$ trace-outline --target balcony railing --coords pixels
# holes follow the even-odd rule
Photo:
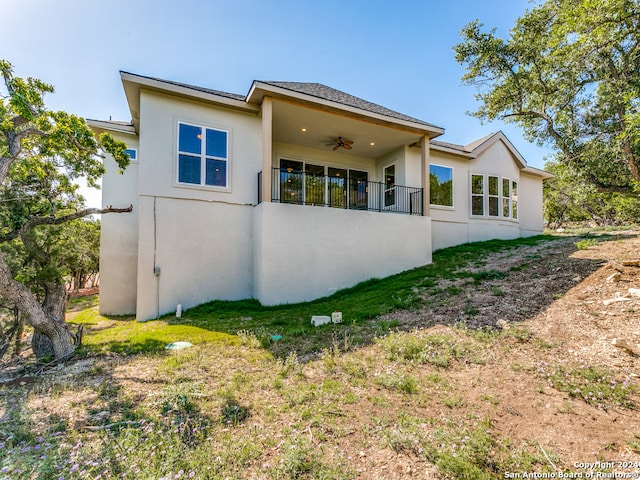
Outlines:
[[[287,203],[359,210],[399,213],[414,215],[423,215],[422,204],[423,188],[410,187],[369,181],[362,178],[354,178],[312,174],[290,169],[272,168],[271,197],[272,202]],[[258,202],[262,197],[262,172],[258,173]]]

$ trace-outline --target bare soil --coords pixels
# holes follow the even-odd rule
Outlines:
[[[346,461],[360,479],[440,478],[437,469],[417,452],[395,447],[384,440],[405,414],[425,420],[421,428],[445,423],[465,425],[473,418],[490,420],[493,435],[516,448],[528,448],[558,470],[580,472],[575,462],[616,461],[640,461],[640,452],[629,443],[640,431],[640,395],[635,390],[632,409],[614,405],[594,406],[557,389],[543,378],[545,369],[551,366],[597,366],[607,368],[618,378],[626,378],[639,388],[640,357],[612,344],[613,339],[625,339],[630,345],[640,345],[640,297],[629,294],[629,289],[640,289],[640,265],[623,265],[640,259],[640,232],[632,231],[601,239],[597,244],[579,251],[572,237],[494,253],[482,264],[467,266],[470,271],[489,272],[480,280],[443,281],[425,295],[432,298],[422,309],[393,312],[378,320],[394,321],[400,329],[426,334],[462,335],[457,327],[514,329],[515,335],[495,338],[483,362],[456,362],[444,370],[428,365],[391,365],[385,358],[378,343],[350,347],[333,360],[324,355],[299,367],[299,376],[285,377],[274,371],[273,363],[261,366],[270,356],[262,351],[222,348],[196,352],[196,361],[172,367],[162,366],[158,357],[111,357],[83,360],[49,375],[57,385],[77,377],[76,367],[86,372],[72,389],[51,395],[42,386],[30,394],[29,406],[34,412],[34,422],[44,422],[47,415],[65,419],[80,430],[95,421],[88,412],[102,409],[97,391],[106,382],[125,395],[132,405],[143,405],[159,395],[177,377],[202,382],[209,393],[234,387],[238,401],[251,407],[250,422],[236,431],[238,439],[249,438],[263,445],[263,454],[252,464],[244,466],[238,478],[265,478],[265,472],[281,458],[284,441],[293,434],[308,436],[328,460]],[[387,391],[376,380],[397,366],[418,379],[419,393],[410,396]],[[0,412],[5,420],[20,402],[11,395],[11,384],[0,390],[5,400]],[[343,385],[336,395],[324,390],[332,381]],[[307,428],[300,407],[311,416]],[[428,383],[436,375],[442,378],[442,384]],[[347,405],[343,398],[347,392],[353,396]],[[313,389],[313,385],[322,385],[321,393]]]

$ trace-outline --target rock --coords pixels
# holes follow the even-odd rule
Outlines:
[[[496,323],[496,326],[502,329],[506,329],[510,326],[509,325],[507,321],[503,319],[499,319]]]
[[[636,356],[640,356],[640,349],[637,345],[635,346],[628,343],[625,339],[619,338],[614,338],[611,343],[616,347],[621,348],[625,350],[629,353]]]
[[[613,273],[607,277],[606,281],[609,283],[618,282],[621,280],[622,276],[623,275],[619,272],[615,272]]]

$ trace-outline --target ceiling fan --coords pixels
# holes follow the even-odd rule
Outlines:
[[[341,147],[351,151],[352,147],[351,145],[355,142],[348,140],[346,140],[341,137],[338,137],[332,141],[334,142],[326,145],[327,146],[333,146],[334,151]]]

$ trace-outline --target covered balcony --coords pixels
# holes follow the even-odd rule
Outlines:
[[[345,209],[419,215],[424,215],[422,198],[423,194],[422,188],[404,186],[395,184],[395,175],[393,169],[388,169],[383,182],[369,181],[367,172],[352,169],[328,168],[326,175],[323,167],[310,165],[305,171],[302,162],[282,160],[280,167],[271,168],[271,202]],[[262,198],[262,171],[258,175],[258,204]]]

